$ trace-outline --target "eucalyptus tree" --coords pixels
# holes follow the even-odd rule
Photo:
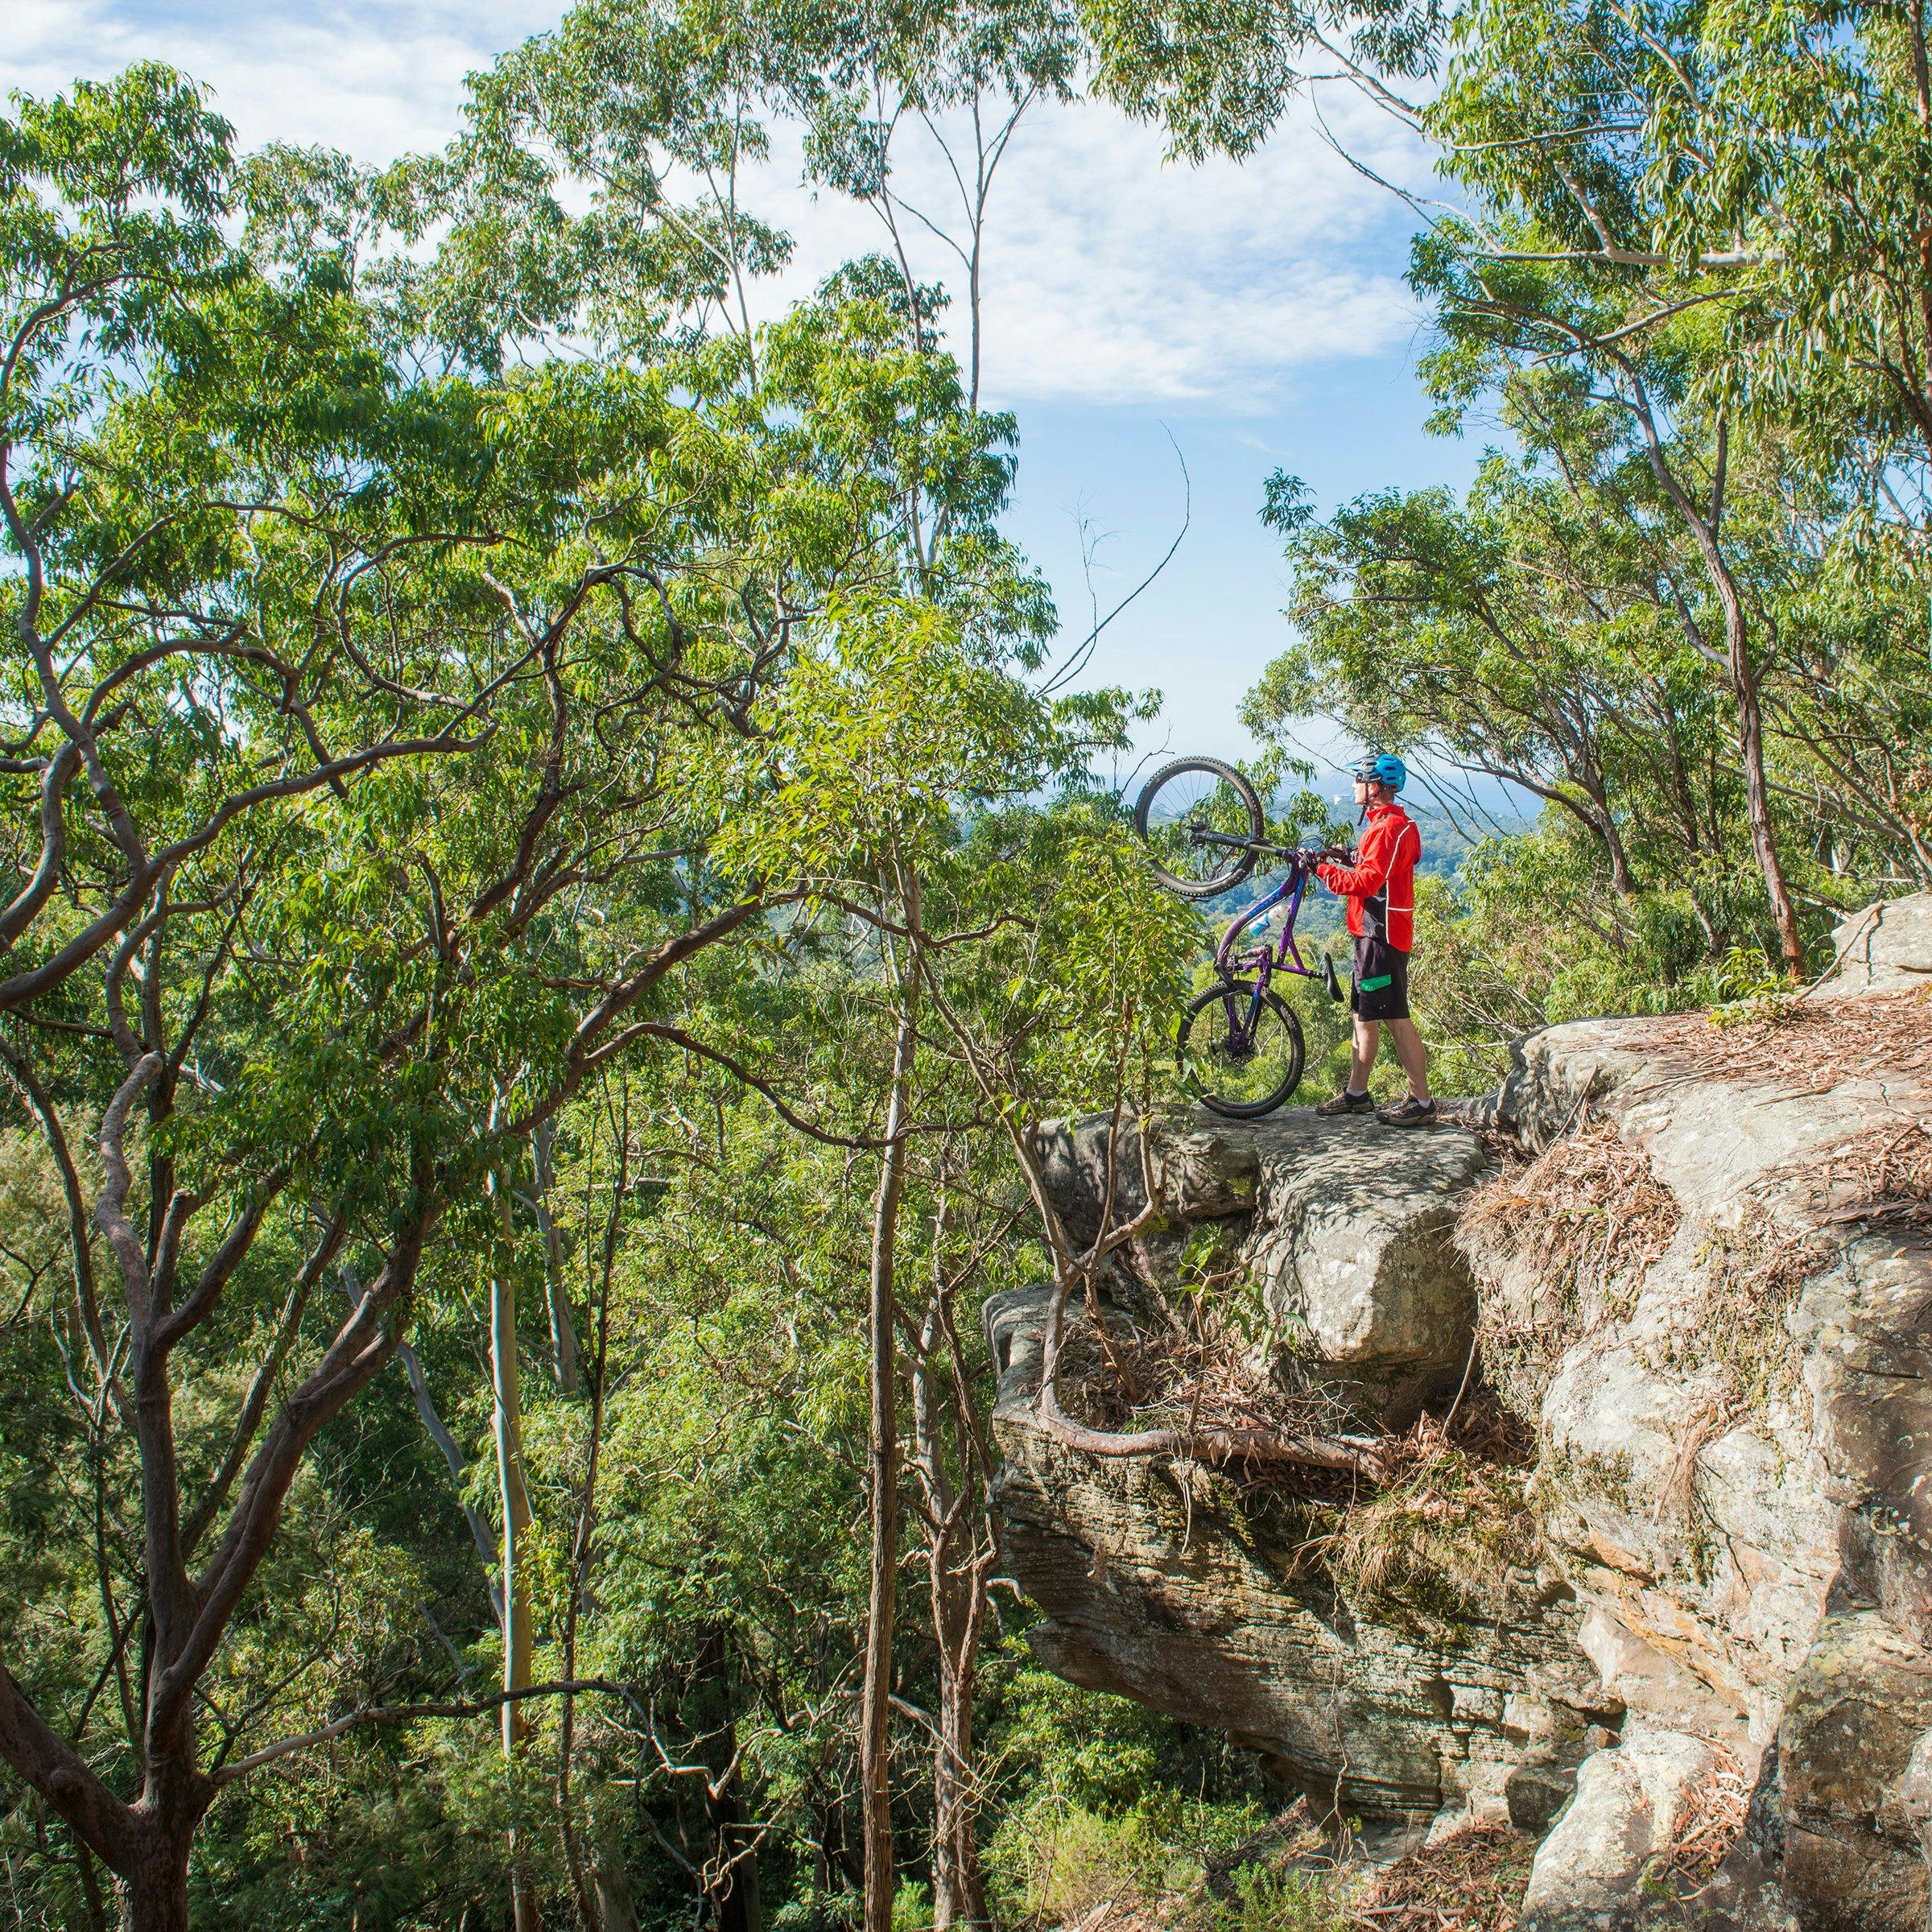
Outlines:
[[[429,291],[448,328],[494,351],[513,336],[554,339],[584,331],[630,354],[652,357],[668,344],[724,341],[734,345],[741,384],[756,381],[757,284],[790,258],[791,239],[754,212],[754,175],[772,151],[766,118],[808,73],[811,57],[758,8],[633,0],[579,0],[552,32],[533,37],[473,77],[464,132],[424,176],[424,188],[448,210],[454,233]]]
[[[312,1289],[349,1235],[345,1220],[314,1209],[291,1149],[260,1142],[247,1156],[186,1129],[201,1096],[233,1096],[265,878],[301,863],[320,800],[366,811],[370,780],[471,754],[486,740],[512,651],[492,668],[425,633],[431,612],[488,634],[474,563],[456,563],[489,535],[471,513],[482,451],[473,398],[398,377],[381,317],[324,254],[300,275],[273,275],[231,237],[246,211],[227,131],[189,84],[152,66],[48,101],[25,101],[1,127],[7,346],[0,371],[0,497],[8,551],[6,840],[27,880],[0,927],[1,1054],[14,1099],[41,1129],[60,1180],[97,1430],[122,1431],[138,1450],[142,1600],[119,1604],[104,1576],[100,1609],[108,1673],[122,1682],[139,1798],[120,1800],[12,1677],[0,1673],[6,1757],[122,1878],[136,1918],[178,1918],[188,1839],[214,1786],[195,1759],[194,1690],[253,1575],[307,1441],[380,1363],[367,1348],[418,1265],[423,1215],[404,1216],[374,1306],[306,1363],[283,1414],[256,1443]],[[215,1317],[267,1226],[283,1274],[281,1311],[225,1449],[187,1498],[171,1414],[170,1360]],[[97,1120],[92,1160],[75,1146],[76,1115]],[[124,1291],[118,1318],[103,1293],[103,1272]]]
[[[711,324],[745,394],[799,380],[831,317],[867,318],[863,353],[840,389],[815,381],[820,448],[878,434],[881,460],[866,466],[866,589],[787,621],[788,670],[770,716],[753,705],[748,771],[717,802],[726,829],[714,856],[749,880],[777,869],[843,879],[828,916],[868,923],[878,936],[894,1022],[872,1228],[873,1578],[861,1748],[868,1919],[889,1917],[893,1880],[887,1748],[900,1500],[894,1279],[919,1039],[921,972],[905,955],[933,841],[966,801],[1038,782],[1065,748],[1052,738],[1051,708],[1013,683],[1000,662],[1034,663],[1051,619],[1042,587],[999,537],[993,520],[1011,488],[1013,423],[978,411],[979,267],[991,181],[1018,119],[1035,99],[1067,91],[1075,41],[1069,18],[1045,7],[889,9],[857,17],[821,10],[617,6],[592,2],[504,60],[480,86],[471,131],[448,159],[459,188],[456,260],[485,259],[535,327],[591,326],[629,347]],[[969,317],[965,381],[938,352],[939,293],[918,281],[905,247],[840,271],[812,308],[770,332],[755,326],[749,280],[780,258],[784,243],[745,213],[747,175],[770,154],[766,119],[784,116],[806,124],[808,161],[825,178],[880,207],[890,228],[906,217],[889,183],[894,128],[951,112],[971,122],[975,147],[961,208]],[[677,258],[683,311],[638,302],[636,261]],[[741,842],[769,798],[785,815],[770,849],[743,857]],[[846,815],[836,852],[816,819],[825,799]],[[588,186],[588,213],[564,213],[572,181]],[[976,682],[946,667],[977,663]]]
[[[839,640],[837,663],[786,690],[815,726],[774,709],[773,825],[740,819],[726,832],[805,841],[812,892],[784,939],[822,961],[777,998],[796,1012],[766,1063],[791,1096],[813,1096],[814,1161],[878,1166],[869,1196],[848,1180],[845,1200],[791,1233],[795,1265],[865,1311],[869,1575],[857,1670],[881,1690],[861,1702],[857,1800],[862,1829],[881,1786],[904,1817],[912,1752],[930,1763],[932,1908],[940,1926],[989,1922],[978,1837],[992,1794],[978,1749],[981,1658],[1001,1547],[992,1494],[991,1368],[971,1309],[986,1290],[1033,1286],[1046,1262],[1010,1129],[1029,1147],[1041,1113],[1118,1104],[1125,1077],[1141,1093],[1143,1060],[1170,1059],[1170,1020],[1199,931],[1192,910],[1158,892],[1111,801],[1083,797],[1076,777],[1096,736],[1118,731],[1117,698],[1055,707],[943,623],[906,628],[904,607]],[[869,1905],[889,1904],[904,1836],[881,1842],[874,1822],[861,1866]],[[924,1558],[923,1620],[909,1612],[902,1570],[908,1539]],[[1018,1089],[1001,1086],[1005,1071],[1023,1063],[1030,1077]]]
[[[934,327],[929,293],[912,265],[919,243],[934,242],[960,270],[965,390],[969,407],[978,408],[981,390],[987,248],[995,181],[1023,123],[1038,109],[1071,101],[1082,82],[1087,47],[1076,10],[1064,0],[890,0],[890,3],[832,12],[821,18],[817,62],[791,104],[806,126],[805,161],[813,176],[871,207],[880,220],[917,328]],[[906,163],[919,156],[931,163],[937,200],[905,185]]]
[[[890,1015],[890,1066],[880,1072],[885,1100],[867,1265],[872,1565],[859,1737],[867,1932],[890,1932],[895,1887],[889,1756],[901,1504],[900,1423],[898,1413],[900,1225],[916,1105],[926,953],[971,942],[968,932],[929,934],[923,910],[926,877],[952,840],[956,813],[1025,791],[1049,776],[1059,752],[1051,716],[999,662],[1000,623],[976,622],[973,612],[883,596],[836,607],[819,650],[802,661],[775,700],[741,784],[770,800],[734,815],[713,848],[720,863],[753,878],[777,870],[803,881],[819,901],[869,927],[878,939],[880,991]]]
[[[469,398],[397,379],[378,312],[358,300],[326,254],[297,276],[270,277],[228,232],[245,211],[229,132],[193,87],[159,67],[44,101],[26,100],[0,129],[6,242],[0,304],[0,501],[10,567],[0,583],[9,638],[5,756],[9,857],[25,881],[0,917],[0,1012],[44,1001],[132,932],[169,886],[265,807],[327,791],[391,762],[465,755],[486,719],[489,690],[444,675],[420,634],[419,613],[458,552],[487,539],[472,510],[477,475],[460,471]]]
[[[1575,816],[1601,848],[1612,890],[1627,898],[1638,890],[1628,852],[1628,803],[1612,791],[1619,709],[1627,696],[1624,669],[1608,658],[1596,634],[1617,592],[1558,539],[1543,552],[1557,568],[1546,577],[1524,568],[1538,539],[1552,537],[1533,486],[1513,506],[1513,479],[1494,458],[1480,491],[1465,508],[1447,489],[1376,491],[1319,522],[1296,479],[1277,476],[1265,516],[1287,539],[1296,576],[1288,613],[1300,637],[1270,665],[1243,708],[1250,728],[1268,734],[1313,714],[1334,719],[1361,741],[1411,752],[1421,746],[1484,776],[1506,779]]]
[[[1301,633],[1248,701],[1249,722],[1268,733],[1311,712],[1332,718],[1364,740],[1413,747],[1527,790],[1574,820],[1599,851],[1612,892],[1628,902],[1641,890],[1686,890],[1698,910],[1713,958],[1739,939],[1724,909],[1745,789],[1733,752],[1728,660],[1713,641],[1724,628],[1701,564],[1642,449],[1632,447],[1620,419],[1565,373],[1542,370],[1512,378],[1502,397],[1517,452],[1490,454],[1462,505],[1444,490],[1375,492],[1320,519],[1293,478],[1276,477],[1265,516],[1286,535],[1296,579],[1289,613]],[[1731,452],[1723,490],[1728,543],[1741,600],[1765,638],[1775,811],[1788,833],[1807,832],[1789,791],[1817,724],[1794,715],[1796,633],[1829,580],[1823,559],[1799,540],[1775,445]]]
[[[1646,169],[1647,236],[1616,238],[1680,270],[1699,268],[1724,280],[1723,340],[1711,372],[1713,388],[1786,424],[1818,463],[1848,462],[1898,536],[1910,541],[1912,518],[1891,490],[1901,483],[1915,495],[1932,448],[1932,315],[1926,293],[1932,207],[1925,166],[1932,124],[1923,7],[1856,4],[1823,13],[1781,1],[1752,8],[1703,4],[1631,9],[1624,23],[1565,6],[1550,20],[1576,56],[1558,68],[1558,92],[1577,104],[1588,64],[1619,73],[1629,140]],[[1507,50],[1500,45],[1470,62],[1481,92]],[[1544,155],[1538,171],[1554,180],[1553,159]]]
[[[1435,148],[1442,196],[1402,190],[1418,221],[1411,280],[1434,308],[1445,343],[1426,370],[1447,427],[1476,402],[1507,398],[1517,379],[1556,366],[1649,469],[1681,547],[1696,555],[1709,614],[1685,617],[1693,651],[1721,658],[1751,844],[1786,968],[1801,970],[1805,947],[1771,766],[1782,640],[1751,596],[1751,560],[1734,542],[1740,495],[1758,494],[1761,525],[1776,512],[1781,466],[1801,464],[1814,496],[1843,498],[1827,543],[1891,551],[1918,571],[1925,456],[1924,167],[1926,118],[1922,21],[1876,7],[1834,14],[1666,2],[1602,10],[1557,0],[1484,0],[1447,25],[1432,7],[1090,10],[1104,85],[1135,110],[1161,117],[1184,152],[1249,151],[1303,89],[1325,77],[1357,85]],[[1428,76],[1427,100],[1403,98],[1409,82]]]
[[[1897,847],[1915,852],[1906,819],[1888,805],[1913,789],[1896,726],[1871,729],[1869,664],[1876,646],[1904,673],[1905,716],[1913,716],[1925,681],[1910,660],[1921,621],[1897,600],[1905,580],[1923,598],[1922,512],[1926,469],[1923,159],[1927,135],[1922,19],[1863,7],[1827,21],[1790,8],[1638,7],[1607,14],[1559,5],[1480,12],[1423,125],[1444,144],[1446,171],[1469,198],[1418,252],[1419,280],[1440,301],[1459,391],[1488,354],[1492,371],[1531,357],[1560,358],[1622,415],[1703,563],[1722,622],[1705,626],[1727,661],[1751,832],[1788,964],[1796,971],[1801,947],[1774,822],[1794,786],[1766,741],[1781,734],[1799,769],[1831,769],[1832,796],[1803,784],[1810,821],[1794,829],[1823,852],[1832,817],[1888,819]],[[1777,606],[1752,597],[1752,539],[1781,544],[1815,587],[1834,577],[1856,609],[1820,624],[1815,590]]]
[[[307,1745],[421,1707],[342,1712],[308,1731],[269,1737],[274,1701],[207,1746],[198,1689],[236,1629],[310,1445],[394,1356],[418,1295],[446,1292],[457,1254],[490,1251],[522,1145],[621,1055],[701,1041],[650,1012],[679,971],[802,890],[753,866],[734,891],[704,855],[720,822],[754,800],[715,778],[763,733],[759,709],[801,666],[801,640],[896,584],[908,462],[983,494],[1005,472],[921,348],[883,355],[877,305],[837,295],[759,336],[522,363],[480,349],[483,319],[501,349],[524,316],[495,295],[444,330],[439,300],[456,271],[374,253],[370,215],[386,184],[313,158],[269,155],[245,184],[190,88],[150,71],[72,102],[28,105],[8,149],[60,174],[60,200],[15,192],[10,261],[119,257],[63,226],[122,221],[185,250],[135,191],[201,196],[192,247],[220,262],[197,281],[175,264],[129,276],[124,321],[14,369],[41,384],[29,442],[36,481],[12,488],[23,698],[10,824],[38,819],[50,886],[29,886],[6,1064],[60,1174],[97,1431],[133,1443],[142,1546],[135,1595],[102,1587],[101,1668],[127,1682],[126,1744],[80,1749],[25,1681],[0,1675],[0,1752],[120,1880],[135,1925],[181,1924],[195,1828],[222,1790]],[[183,1376],[249,1348],[256,1368],[209,1457],[184,1457],[174,1422]],[[939,577],[954,607],[1038,604],[968,516]],[[98,826],[50,812],[76,769],[89,770]],[[315,1290],[344,1262],[365,1286],[340,1320]],[[429,1700],[434,1709],[494,1708],[543,1691],[515,1674],[493,1699]],[[232,260],[218,220],[254,214],[251,258]],[[279,489],[266,506],[233,485],[247,467]]]
[[[1736,262],[1724,252],[1659,246],[1667,210],[1641,136],[1642,109],[1696,27],[1681,13],[1656,21],[1637,16],[1579,33],[1546,6],[1479,20],[1475,56],[1459,63],[1422,123],[1447,143],[1445,167],[1468,193],[1464,208],[1442,219],[1418,248],[1415,283],[1436,301],[1447,345],[1434,361],[1433,385],[1452,409],[1484,386],[1505,386],[1515,371],[1559,360],[1593,407],[1616,419],[1699,561],[1719,618],[1712,642],[1694,644],[1720,656],[1730,688],[1750,833],[1787,970],[1802,973],[1805,947],[1774,822],[1766,766],[1762,687],[1772,646],[1754,617],[1727,528],[1732,441],[1752,433],[1704,378],[1703,312],[1732,300]],[[1531,88],[1520,60],[1540,31],[1545,75]]]

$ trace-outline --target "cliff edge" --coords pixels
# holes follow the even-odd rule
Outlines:
[[[1319,1810],[1442,1834],[1504,1819],[1540,1840],[1522,1913],[1526,1927],[1725,1924],[1880,1932],[1927,1925],[1932,1784],[1932,894],[1875,907],[1839,930],[1839,967],[1819,989],[1724,1013],[1573,1022],[1522,1042],[1505,1087],[1455,1122],[1406,1132],[1292,1109],[1257,1126],[1166,1122],[1148,1139],[1157,1212],[1109,1269],[1101,1337],[1087,1352],[1097,1419],[1137,1392],[1121,1364],[1148,1336],[1215,1327],[1193,1363],[1389,1445],[1385,1480],[1092,1455],[1042,1428],[1035,1408],[1044,1291],[999,1298],[987,1310],[1000,1383],[1001,1501],[1013,1575],[1045,1614],[1030,1641],[1062,1675],[1231,1733]],[[1059,1206],[1077,1232],[1098,1227],[1109,1124],[1093,1120],[1054,1129],[1044,1152]],[[1138,1158],[1114,1162],[1116,1194],[1140,1187]]]

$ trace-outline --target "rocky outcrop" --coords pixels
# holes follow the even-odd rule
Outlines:
[[[1335,1500],[1325,1493],[1246,1487],[1190,1462],[1099,1459],[1070,1448],[1032,1422],[1045,1291],[1000,1297],[987,1314],[1001,1386],[995,1420],[1007,1458],[999,1482],[1010,1561],[1026,1591],[1048,1616],[1030,1638],[1042,1659],[1070,1680],[1132,1696],[1181,1719],[1227,1728],[1321,1807],[1377,1820],[1503,1803],[1509,1774],[1527,1761],[1574,1765],[1603,1709],[1574,1640],[1579,1612],[1563,1580],[1530,1571],[1498,1579],[1499,1616],[1451,1604],[1377,1604],[1342,1588],[1307,1547]],[[1459,1203],[1495,1162],[1476,1135],[1455,1125],[1409,1132],[1295,1110],[1249,1129],[1204,1123],[1154,1137],[1150,1164],[1162,1215],[1122,1258],[1113,1288],[1131,1307],[1179,1273],[1181,1257],[1209,1236],[1264,1319],[1273,1372],[1284,1384],[1330,1394],[1354,1422],[1405,1427],[1428,1399],[1451,1400],[1470,1367],[1476,1303],[1471,1268],[1452,1241]],[[1116,1216],[1130,1219],[1145,1203],[1137,1151],[1107,1160],[1108,1122],[1096,1120],[1055,1130],[1047,1146],[1047,1179],[1077,1237],[1092,1241],[1109,1188]]]
[[[1471,1269],[1452,1239],[1459,1200],[1495,1162],[1474,1133],[1453,1125],[1408,1133],[1373,1121],[1323,1120],[1299,1108],[1245,1128],[1211,1120],[1157,1134],[1151,1142],[1151,1169],[1162,1215],[1125,1257],[1114,1285],[1129,1294],[1174,1274],[1190,1236],[1215,1223],[1225,1226],[1234,1269],[1257,1300],[1276,1350],[1275,1373],[1283,1381],[1316,1390],[1349,1412],[1349,1420],[1386,1427],[1406,1427],[1430,1399],[1451,1396],[1468,1363],[1476,1300]],[[1092,1240],[1105,1201],[1117,1220],[1131,1219],[1146,1203],[1138,1147],[1129,1135],[1109,1164],[1108,1121],[1098,1119],[1047,1130],[1042,1166],[1058,1206],[1078,1239]]]
[[[1876,903],[1843,923],[1835,935],[1834,980],[1842,987],[1852,991],[1905,990],[1924,985],[1932,972],[1932,893],[1923,893]]]
[[[1700,1790],[1719,1771],[1716,1754],[1707,1743],[1678,1732],[1634,1729],[1619,1747],[1592,1754],[1577,1773],[1574,1796],[1542,1846],[1523,1903],[1525,1916],[1533,1926],[1572,1917],[1583,1921],[1612,1913],[1638,1889],[1652,1861],[1671,1851]]]
[[[1071,1682],[1129,1696],[1182,1720],[1220,1728],[1260,1754],[1284,1786],[1307,1794],[1319,1810],[1376,1820],[1428,1815],[1475,1798],[1499,1802],[1509,1773],[1530,1755],[1575,1764],[1597,1711],[1594,1682],[1574,1649],[1576,1609],[1564,1587],[1520,1576],[1509,1614],[1495,1619],[1378,1616],[1343,1593],[1307,1550],[1312,1527],[1308,1498],[1245,1488],[1196,1463],[1089,1458],[1030,1423],[1043,1294],[1003,1296],[989,1310],[989,1326],[1003,1374],[997,1425],[1007,1456],[998,1483],[1010,1567],[1046,1618],[1029,1634],[1037,1655]]]
[[[1360,1587],[1323,1554],[1348,1497],[1235,1480],[1185,1462],[1117,1462],[1071,1451],[1030,1422],[1040,1298],[1009,1297],[989,1311],[1001,1366],[1001,1496],[1014,1574],[1044,1612],[1034,1647],[1066,1676],[1226,1730],[1265,1754],[1284,1779],[1360,1816],[1508,1817],[1545,1838],[1525,1909],[1534,1927],[1646,1922],[1883,1930],[1926,1926],[1932,1780],[1932,1251],[1909,1198],[1887,1199],[1890,1160],[1932,1135],[1932,1024],[1917,995],[1932,979],[1932,894],[1847,922],[1832,985],[1719,1030],[1699,1017],[1577,1022],[1533,1036],[1476,1124],[1546,1160],[1500,1183],[1456,1237],[1457,1217],[1496,1158],[1477,1134],[1451,1125],[1413,1134],[1292,1111],[1253,1129],[1203,1121],[1155,1139],[1159,1216],[1118,1267],[1111,1290],[1124,1309],[1163,1290],[1208,1238],[1266,1319],[1261,1346],[1278,1381],[1327,1393],[1360,1425],[1394,1430],[1456,1399],[1473,1347],[1534,1428],[1534,1463],[1523,1491],[1542,1554],[1498,1579],[1488,1615]],[[1683,1792],[1707,1785],[1722,1765],[1738,1797],[1725,1844],[1707,1816],[1699,1828],[1711,1869],[1676,1891],[1657,1877],[1683,1825]],[[1096,1223],[1108,1166],[1104,1122],[1061,1129],[1051,1170],[1072,1218]],[[1116,1161],[1116,1190],[1138,1187],[1137,1163]]]
[[[1713,1870],[1699,1869],[1701,1846],[1731,1835],[1744,1790],[1735,1762],[1722,1748],[1683,1732],[1653,1728],[1633,1719],[1619,1745],[1596,1752],[1579,1769],[1572,1798],[1538,1848],[1521,1906],[1523,1932],[1597,1932],[1614,1926],[1703,1932],[1798,1932],[1798,1922],[1757,1847],[1733,1842]]]

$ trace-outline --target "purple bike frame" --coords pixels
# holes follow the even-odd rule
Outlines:
[[[1230,1030],[1230,1043],[1238,1046],[1250,1036],[1274,973],[1278,971],[1313,979],[1321,976],[1302,960],[1294,939],[1294,926],[1312,866],[1298,854],[1290,854],[1288,873],[1279,886],[1236,917],[1225,931],[1215,956],[1215,966],[1220,981],[1232,989],[1236,973],[1252,970],[1256,977],[1245,1015],[1240,1014],[1232,993],[1224,1001]],[[1237,936],[1285,904],[1286,909],[1278,943],[1237,951]]]

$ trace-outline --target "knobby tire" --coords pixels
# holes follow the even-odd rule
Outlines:
[[[1213,869],[1201,877],[1176,871],[1162,863],[1158,844],[1168,823],[1154,816],[1160,793],[1191,775],[1208,776],[1228,787],[1246,815],[1245,833],[1234,824],[1218,828],[1233,836],[1245,836],[1252,845],[1262,840],[1265,821],[1261,800],[1249,781],[1235,767],[1216,758],[1197,757],[1174,761],[1153,774],[1141,791],[1135,811],[1136,832],[1148,848],[1150,865],[1163,887],[1188,899],[1208,899],[1227,891],[1245,878],[1253,869],[1257,856],[1253,849],[1208,848],[1203,852],[1203,863],[1212,863]]]
[[[1195,1082],[1199,1103],[1224,1118],[1254,1121],[1282,1106],[1298,1087],[1305,1066],[1306,1047],[1298,1015],[1271,988],[1262,995],[1263,1013],[1256,1024],[1263,1026],[1270,1013],[1286,1036],[1289,1052],[1283,1075],[1265,1094],[1246,1100],[1212,1092],[1204,1084]],[[1224,1001],[1231,993],[1242,1005],[1252,1001],[1254,982],[1251,980],[1216,982],[1190,1001],[1177,1037],[1177,1056],[1184,1084],[1189,1079],[1189,1043],[1205,1059],[1197,1029],[1208,1015],[1210,1044],[1228,1030]]]

